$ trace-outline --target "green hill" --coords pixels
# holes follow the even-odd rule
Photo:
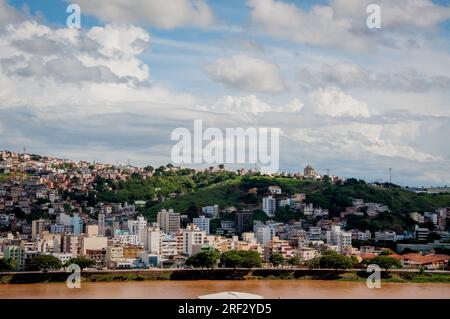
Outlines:
[[[239,176],[222,172],[216,173],[207,173],[203,172],[190,175],[174,176],[157,176],[149,180],[141,180],[137,177],[126,182],[115,185],[114,191],[109,190],[99,194],[99,198],[118,200],[147,200],[147,205],[142,211],[147,217],[154,220],[158,211],[163,208],[172,208],[177,212],[188,214],[191,218],[197,215],[202,206],[218,204],[221,208],[229,206],[253,209],[262,202],[262,198],[266,193],[269,185],[280,185],[284,194],[306,193],[306,202],[329,210],[331,216],[338,216],[347,207],[352,205],[352,199],[360,198],[367,202],[374,202],[388,206],[392,212],[380,214],[377,218],[371,219],[366,216],[361,217],[353,216],[348,216],[348,226],[357,228],[374,230],[383,229],[390,229],[398,231],[409,229],[414,225],[408,213],[431,211],[440,207],[450,207],[450,194],[417,194],[393,185],[369,185],[362,181],[350,179],[344,183],[334,184],[330,182],[263,176]],[[176,197],[157,203],[151,201],[156,186],[162,188],[160,195],[178,194]],[[286,221],[292,218],[302,218],[298,214],[281,211],[276,215],[280,221]],[[258,188],[258,195],[248,195],[248,190],[254,187]]]

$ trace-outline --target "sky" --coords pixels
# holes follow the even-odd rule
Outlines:
[[[66,26],[68,0],[0,0],[0,148],[20,152],[26,147],[29,152],[74,159],[124,164],[159,166],[171,162],[172,132],[177,127],[192,129],[194,120],[202,120],[204,127],[229,128],[280,128],[280,171],[297,172],[309,163],[320,172],[372,181],[387,181],[392,167],[392,181],[401,185],[417,186],[450,185],[450,0],[297,0],[169,0],[77,0],[81,10],[81,29],[71,29]],[[374,3],[380,6],[381,29],[367,28],[367,6]]]

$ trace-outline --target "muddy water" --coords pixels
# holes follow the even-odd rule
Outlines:
[[[234,291],[258,294],[266,298],[299,299],[317,298],[322,299],[336,299],[383,298],[391,299],[408,298],[425,298],[450,299],[450,284],[430,283],[415,284],[411,283],[382,283],[381,289],[368,289],[365,283],[351,282],[293,280],[266,280],[262,281],[158,281],[136,282],[88,283],[82,283],[81,289],[68,289],[65,284],[35,284],[13,285],[0,285],[0,299],[9,298],[87,298],[91,299],[116,298],[174,299],[196,298],[201,295],[225,291]]]

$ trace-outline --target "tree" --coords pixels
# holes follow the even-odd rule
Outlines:
[[[370,264],[375,264],[388,271],[388,269],[395,267],[396,268],[401,268],[402,266],[400,260],[397,259],[392,257],[388,256],[379,255],[369,260]]]
[[[281,253],[275,252],[274,254],[273,252],[269,258],[270,263],[275,267],[277,267],[284,264],[285,263],[285,259]]]
[[[66,266],[70,265],[71,264],[75,264],[79,266],[81,270],[92,266],[95,265],[95,261],[93,260],[82,257],[77,257],[75,258],[71,258],[71,259],[67,261]]]
[[[316,257],[312,259],[311,259],[307,261],[306,260],[306,265],[309,269],[313,269],[320,268],[320,257]]]
[[[231,251],[224,252],[221,257],[221,263],[226,267],[230,267],[235,268],[239,267],[246,268],[254,268],[261,267],[262,262],[260,255],[257,251],[243,251],[229,250]]]
[[[146,166],[144,169],[145,172],[153,173],[154,169],[154,167],[152,166]]]
[[[349,257],[340,254],[334,253],[329,253],[324,255],[320,258],[320,259],[319,263],[321,268],[332,268],[336,270],[339,269],[345,269],[352,268],[354,264],[352,259]]]
[[[0,259],[0,271],[4,272],[9,271],[15,270],[10,260],[7,260],[3,258],[4,259]]]
[[[249,250],[251,251],[238,251],[238,253],[241,257],[242,259],[241,264],[240,266],[244,268],[254,268],[261,267],[262,262],[260,254],[256,251],[255,251]]]
[[[210,251],[203,251],[189,257],[186,261],[186,265],[195,267],[196,268],[214,268],[214,267],[219,259],[220,255],[219,254],[216,250],[212,250]]]
[[[299,256],[297,255],[295,255],[293,256],[287,260],[288,264],[292,266],[293,267],[299,265],[301,262],[301,260]]]
[[[220,260],[221,262],[225,267],[234,268],[241,266],[243,259],[241,255],[235,250],[229,250],[231,251],[224,252],[221,256]]]
[[[39,255],[37,256],[32,258],[30,262],[30,268],[35,270],[39,270],[45,272],[49,270],[58,270],[62,268],[62,264],[60,260],[56,257],[51,255]]]

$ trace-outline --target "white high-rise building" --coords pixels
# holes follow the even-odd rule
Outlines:
[[[341,252],[346,248],[352,245],[352,233],[350,232],[341,232],[338,242],[338,248]]]
[[[260,224],[255,226],[255,235],[257,242],[263,245],[265,245],[270,241],[272,240],[276,233],[276,229],[275,224],[266,225],[262,224]]]
[[[183,241],[183,254],[190,256],[200,252],[201,249],[205,242],[206,235],[205,231],[200,230],[198,227],[193,224],[189,224],[186,229],[184,229],[182,233]]]
[[[276,200],[274,197],[270,196],[263,198],[263,211],[270,217],[271,217],[275,216],[276,210]]]
[[[201,230],[205,231],[206,235],[209,235],[210,233],[210,218],[207,218],[203,216],[201,216],[197,218],[193,218],[193,224],[195,225]]]
[[[144,246],[144,248],[147,252],[151,254],[155,254],[159,255],[161,252],[161,244],[162,238],[164,235],[161,231],[159,227],[155,226],[151,226],[153,227],[146,227],[145,229],[141,229],[140,232],[140,239]]]
[[[129,233],[133,235],[137,235],[139,234],[141,229],[145,229],[147,227],[147,223],[146,219],[142,216],[138,216],[136,220],[128,220],[128,227]]]
[[[129,233],[134,235],[138,235],[140,244],[145,246],[146,245],[147,237],[148,224],[146,219],[142,216],[138,216],[136,220],[134,220],[128,221],[128,227]]]
[[[168,258],[172,256],[178,255],[178,245],[177,236],[168,234],[162,234],[161,245],[161,254],[164,258]]]
[[[331,230],[326,232],[327,240],[327,244],[337,246],[338,248],[338,252],[342,252],[346,248],[352,245],[352,234],[353,233],[349,232],[342,231],[340,226],[338,225],[331,225]]]

